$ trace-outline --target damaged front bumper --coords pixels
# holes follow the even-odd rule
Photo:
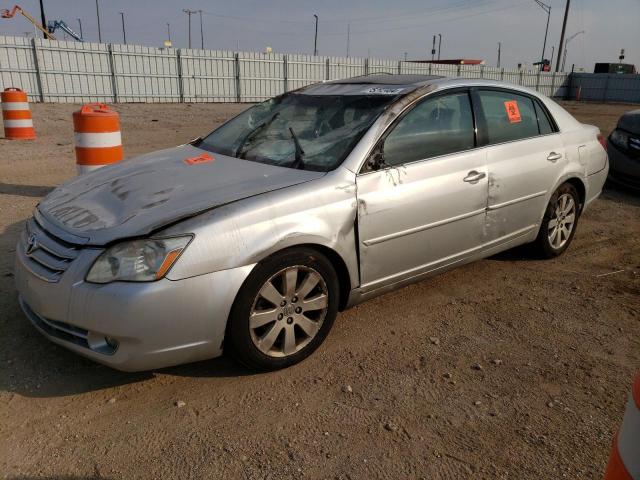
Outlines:
[[[102,250],[84,247],[58,280],[52,281],[34,271],[31,258],[26,254],[24,242],[20,241],[16,249],[15,278],[21,307],[33,325],[51,341],[95,361],[120,370],[133,371],[148,370],[211,358],[221,355],[228,314],[238,291],[253,265],[177,280],[164,279],[149,283],[117,282],[102,285],[85,282],[84,275]]]

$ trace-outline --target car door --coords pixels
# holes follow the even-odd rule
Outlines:
[[[489,178],[489,189],[487,215],[487,228],[488,242],[497,245],[525,236],[537,228],[548,201],[549,195],[566,162],[564,145],[549,114],[539,101],[529,96],[503,89],[497,90],[479,89],[474,92],[473,98],[479,105],[480,127],[482,140],[487,146],[487,159]]]
[[[487,169],[484,150],[476,150],[474,119],[468,91],[456,91],[427,97],[398,119],[374,150],[369,163],[372,167],[357,176],[358,222],[362,287],[365,292],[410,278],[463,260],[479,249],[484,241],[483,225],[487,201]]]

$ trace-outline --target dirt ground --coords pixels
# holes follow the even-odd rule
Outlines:
[[[82,478],[403,479],[601,479],[614,431],[619,425],[633,374],[640,368],[640,195],[609,188],[581,220],[574,242],[565,255],[553,261],[531,260],[520,251],[510,252],[467,266],[379,298],[340,314],[327,342],[309,359],[293,368],[270,374],[252,374],[225,358],[146,373],[121,373],[93,363],[48,342],[36,332],[20,311],[12,277],[14,248],[20,229],[41,197],[75,173],[71,116],[73,105],[32,105],[39,139],[28,143],[0,140],[0,385],[0,472],[4,478]],[[127,157],[180,143],[203,134],[244,105],[118,105]],[[596,124],[608,135],[619,115],[633,106],[571,103],[567,108],[583,122]]]

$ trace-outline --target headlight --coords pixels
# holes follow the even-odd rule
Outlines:
[[[610,141],[619,148],[626,149],[628,148],[628,142],[629,138],[628,134],[623,131],[616,129],[611,133],[610,137]]]
[[[149,282],[162,279],[191,240],[192,236],[161,238],[155,238],[122,242],[111,247],[99,256],[87,274],[86,281],[96,283],[106,283],[117,281]]]

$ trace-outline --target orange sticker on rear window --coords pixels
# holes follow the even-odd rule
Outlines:
[[[517,101],[513,100],[514,101],[505,101],[504,104],[508,119],[510,123],[517,123],[522,121],[518,106]]]
[[[195,157],[193,157],[184,159],[184,162],[189,165],[191,165],[210,162],[215,161],[213,157],[207,153],[204,153],[200,155]]]

